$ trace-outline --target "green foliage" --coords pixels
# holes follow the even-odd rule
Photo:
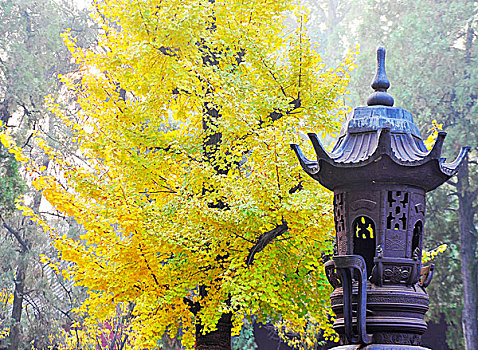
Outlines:
[[[456,208],[457,204],[454,197],[447,194],[452,190],[449,185],[436,190],[427,200],[427,217],[426,228],[425,245],[430,248],[438,245],[443,242],[447,243],[448,249],[434,261],[437,267],[434,273],[434,277],[432,283],[427,290],[430,297],[430,309],[427,315],[433,321],[438,322],[443,316],[448,326],[447,335],[447,343],[451,349],[464,349],[461,319],[463,304],[463,294],[462,290],[459,242],[457,238],[457,224],[458,218],[456,212],[449,208]]]
[[[245,320],[239,335],[233,338],[233,344],[232,348],[235,350],[254,350],[258,348],[258,347],[255,341],[254,334],[253,326],[249,321]]]
[[[47,169],[49,159],[41,154],[33,143],[34,133],[43,129],[49,138],[49,144],[65,152],[66,147],[61,148],[58,136],[60,130],[56,122],[45,108],[45,96],[49,94],[58,95],[61,84],[57,75],[75,69],[75,65],[70,61],[68,51],[63,45],[61,34],[70,27],[85,45],[95,31],[86,12],[75,9],[69,1],[0,0],[0,117],[2,131],[8,132],[26,153],[33,157]],[[54,270],[41,261],[39,255],[56,256],[56,250],[50,245],[51,239],[35,226],[31,220],[15,209],[15,200],[23,194],[27,203],[31,203],[37,213],[47,210],[40,193],[27,186],[32,181],[27,170],[19,165],[15,156],[2,146],[0,152],[0,349],[11,343],[12,349],[31,347],[31,341],[37,348],[45,348],[52,344],[51,334],[68,325],[73,319],[71,312],[77,298],[81,299],[81,290],[72,288],[62,277],[55,274]],[[20,286],[25,290],[21,308],[21,321],[18,325],[19,332],[13,333],[15,322],[12,311],[16,305],[13,299],[14,289]],[[74,227],[74,222],[66,223],[53,213],[48,220],[63,230]],[[22,271],[26,272],[24,278],[19,277]]]
[[[0,145],[0,179],[1,177],[0,186],[0,217],[5,218],[12,214],[15,208],[15,199],[25,191],[25,185],[23,180],[19,173],[18,164],[13,155],[2,145]]]
[[[79,12],[66,1],[59,1],[45,0],[41,1],[27,0],[8,0],[0,2],[0,48],[2,53],[0,64],[0,112],[2,121],[6,124],[15,112],[21,113],[20,120],[11,124],[23,126],[28,131],[36,122],[36,128],[41,127],[38,123],[45,113],[44,104],[45,95],[58,91],[59,85],[58,75],[66,73],[73,70],[74,66],[68,58],[68,53],[61,40],[61,33],[70,28],[75,32],[80,43],[86,44],[94,29],[88,21],[88,15],[84,12]]]

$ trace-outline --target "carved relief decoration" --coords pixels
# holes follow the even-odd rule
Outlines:
[[[367,295],[367,304],[401,304],[409,306],[418,305],[427,310],[429,306],[429,302],[427,298],[418,298],[414,295],[409,296],[383,295]],[[340,295],[336,295],[331,298],[331,303],[332,307],[343,306],[343,297]],[[353,295],[352,300],[354,302],[356,302],[356,295]]]
[[[419,250],[417,255],[416,253],[417,259],[421,260],[422,239],[423,227],[425,216],[425,195],[418,193],[411,193],[410,198],[409,225],[409,238],[407,256],[411,256],[413,258],[416,248],[420,249]]]
[[[384,344],[388,344],[413,345],[417,346],[421,345],[421,335],[416,334],[412,333],[375,333],[373,337],[374,342]]]
[[[405,234],[402,232],[390,232],[392,233],[387,233],[385,243],[385,249],[389,251],[403,251],[405,248],[406,239],[405,238]]]
[[[392,266],[394,267],[385,268],[383,274],[383,276],[384,282],[399,283],[406,283],[410,277],[412,268],[408,266]]]
[[[343,236],[338,236],[337,239],[337,245],[338,253],[342,255],[346,255],[347,253],[347,242],[345,237]]]
[[[352,202],[350,206],[351,210],[356,211],[360,209],[364,209],[370,211],[371,211],[375,210],[376,206],[376,202],[372,200],[368,199],[359,199]]]

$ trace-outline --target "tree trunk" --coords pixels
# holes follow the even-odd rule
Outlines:
[[[202,330],[203,328],[201,324],[196,324],[196,343],[195,350],[232,350],[231,343],[232,339],[231,335],[232,325],[232,313],[227,313],[223,314],[217,324],[217,329],[213,331],[206,334],[202,334]]]
[[[20,246],[19,261],[14,282],[15,284],[13,305],[11,318],[13,323],[9,333],[9,345],[8,350],[18,350],[20,342],[21,324],[20,324],[22,315],[26,273],[28,263],[26,254],[30,251],[31,247],[30,241],[22,235],[20,231],[13,228],[4,221],[3,223],[3,227],[14,236]],[[39,192],[35,192],[33,200],[32,207],[37,213],[41,203],[42,194]],[[36,224],[29,219],[23,217],[20,224],[21,230],[28,230],[28,226],[34,228]],[[48,160],[42,162],[48,166]]]
[[[196,323],[196,337],[195,350],[231,350],[232,313],[223,313],[216,326],[217,330],[204,334],[202,333],[203,327],[199,319]],[[216,161],[217,149],[221,143],[222,135],[219,131],[206,136],[203,146],[203,151],[207,161],[213,164]],[[210,132],[211,126],[216,125],[217,119],[221,117],[217,107],[208,107],[208,103],[204,103],[203,128],[204,132]],[[206,46],[202,62],[206,65],[215,66],[219,63],[213,52],[210,52]],[[226,210],[228,209],[221,199],[214,203],[209,203],[210,207]],[[217,164],[214,167],[217,173],[224,175],[228,173],[228,169],[221,169]],[[201,296],[205,297],[207,293],[204,286],[199,286]],[[200,308],[197,303],[196,310],[192,312],[196,315]],[[208,192],[203,186],[203,193]],[[213,24],[212,31],[216,27]],[[222,259],[217,257],[216,260]]]
[[[473,201],[475,194],[469,192],[469,174],[468,159],[466,159],[459,170],[458,177],[457,186],[459,197],[458,217],[459,219],[461,267],[463,286],[463,301],[462,324],[465,341],[466,350],[478,350],[478,285],[477,280],[478,274],[478,270],[477,266],[478,260],[476,256],[477,242],[476,231],[474,225],[475,208],[473,208]]]
[[[13,305],[12,314],[13,324],[10,330],[9,336],[10,344],[8,350],[18,350],[20,341],[20,323],[22,314],[25,280],[26,264],[23,258],[24,257],[20,257],[20,262],[16,272],[15,285]]]

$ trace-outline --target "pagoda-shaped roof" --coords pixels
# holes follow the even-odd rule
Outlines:
[[[332,189],[359,183],[391,183],[415,186],[421,187],[427,191],[434,189],[455,174],[468,151],[468,147],[462,148],[455,161],[447,164],[441,156],[441,150],[446,133],[440,132],[432,149],[427,151],[418,127],[414,124],[412,114],[401,108],[393,107],[393,98],[386,92],[390,85],[385,72],[385,51],[382,47],[377,52],[378,69],[372,87],[375,91],[369,98],[367,102],[368,106],[355,108],[350,116],[343,126],[338,139],[331,152],[326,151],[320,142],[316,134],[310,133],[309,137],[317,155],[317,161],[310,160],[305,157],[297,145],[291,145],[295,152],[304,170],[311,176],[327,188]]]

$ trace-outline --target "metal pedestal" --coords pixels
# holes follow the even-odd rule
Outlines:
[[[332,348],[329,350],[431,350],[431,349],[419,346],[400,345],[384,344],[372,344],[367,346],[361,345],[345,345]]]

